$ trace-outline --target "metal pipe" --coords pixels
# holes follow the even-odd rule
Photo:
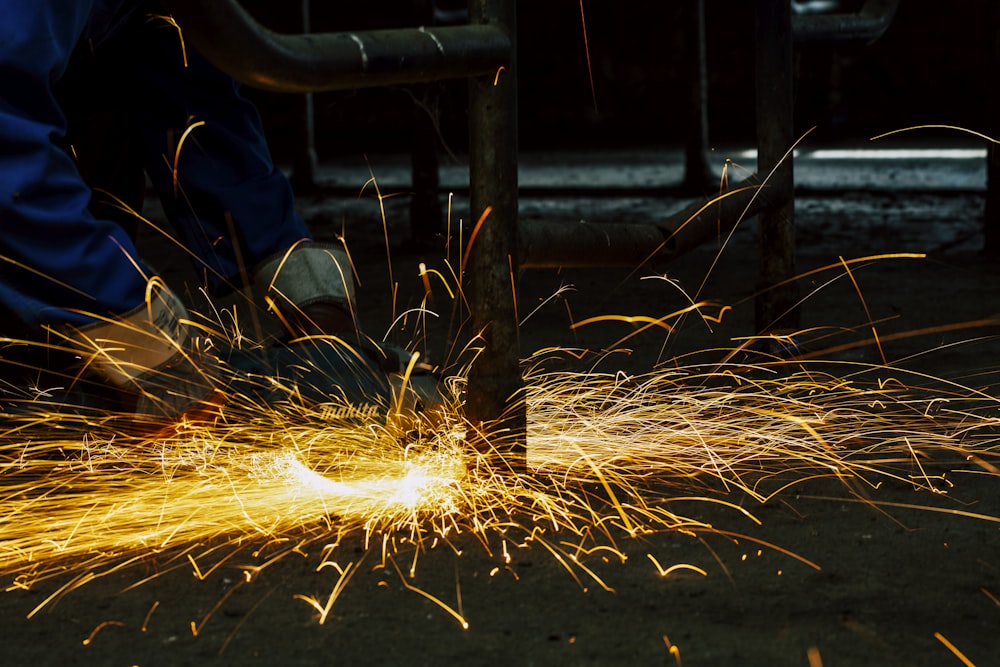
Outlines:
[[[183,29],[184,34],[211,63],[230,76],[250,86],[275,92],[304,93],[421,82],[496,73],[500,67],[508,67],[512,52],[511,36],[498,25],[488,24],[425,28],[289,35],[275,33],[260,25],[234,0],[164,0],[164,4]]]
[[[871,44],[883,35],[891,23],[899,6],[899,0],[867,0],[858,12],[853,14],[842,14],[793,16],[792,21],[792,31],[796,42],[867,45]]]
[[[482,349],[469,371],[465,408],[467,417],[480,431],[483,437],[472,439],[482,454],[515,470],[526,468],[526,406],[523,399],[523,379],[521,375],[518,320],[515,302],[516,280],[518,275],[517,124],[517,72],[515,51],[513,49],[507,67],[496,75],[470,80],[470,179],[471,221],[479,221],[464,270],[464,286],[471,312],[473,331],[480,336]],[[508,36],[511,46],[516,44],[515,0],[469,0],[470,20],[486,29],[498,30]]]
[[[721,239],[743,220],[773,204],[773,196],[767,187],[762,188],[757,177],[753,176],[722,193],[693,203],[662,221],[654,224],[611,222],[579,222],[527,221],[520,224],[520,267],[525,268],[549,268],[635,266],[672,260],[713,239]]]
[[[793,53],[790,0],[758,0],[756,14],[756,118],[758,145],[757,173],[766,175],[774,203],[759,214],[760,281],[755,302],[755,325],[758,332],[797,327],[799,319],[798,299],[798,285],[792,280],[795,274],[794,184],[793,163],[789,151],[793,143],[792,82]]]

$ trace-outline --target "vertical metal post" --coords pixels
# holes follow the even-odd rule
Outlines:
[[[317,169],[318,159],[315,147],[315,127],[313,97],[313,93],[305,93],[299,97],[301,123],[298,125],[291,177],[292,184],[297,190],[304,191],[314,188],[317,182]],[[309,33],[311,29],[310,0],[301,0],[301,24],[303,33]]]
[[[685,168],[683,187],[686,192],[696,195],[705,194],[712,184],[713,176],[708,163],[707,70],[707,56],[704,0],[688,0],[683,9],[686,15],[684,23],[687,35],[685,48],[686,72],[689,78],[688,83],[690,93],[689,114],[686,125]]]
[[[790,0],[758,0],[756,10],[756,118],[758,145],[757,172],[762,180],[771,205],[759,214],[760,281],[755,306],[755,325],[758,332],[797,327],[799,322],[798,285],[791,280],[795,275],[794,182],[792,157],[784,159],[793,142],[793,110],[792,101],[793,47]]]
[[[526,462],[526,410],[520,366],[519,332],[515,293],[518,270],[517,125],[516,0],[469,0],[470,22],[494,26],[510,34],[512,50],[509,64],[494,76],[479,77],[470,82],[470,173],[471,225],[483,220],[477,229],[466,234],[471,243],[464,279],[474,331],[482,336],[483,349],[469,371],[466,407],[467,418],[481,427],[485,437],[475,444],[479,450],[514,469],[522,469]]]
[[[990,142],[987,147],[987,188],[983,222],[984,243],[983,250],[986,255],[993,258],[1000,257],[1000,145]],[[995,106],[1000,112],[1000,104]]]
[[[984,242],[984,253],[993,258],[1000,257],[1000,146],[990,141],[987,146],[988,153],[987,162],[987,188],[983,222]],[[1000,93],[995,86],[989,86],[987,97],[987,110],[991,125],[987,129],[987,133],[993,137],[1000,136]],[[986,71],[995,72],[1000,63],[1000,30],[994,29],[989,49],[989,56],[984,65]],[[995,27],[1000,25],[1000,6],[992,2],[987,18],[987,24]]]

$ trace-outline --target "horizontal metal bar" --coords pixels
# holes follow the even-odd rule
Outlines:
[[[890,25],[899,5],[899,0],[867,0],[860,10],[855,14],[805,15],[791,17],[794,41],[804,43],[849,44],[868,45],[879,39]]]
[[[512,49],[511,38],[499,28],[481,25],[288,35],[276,33],[260,25],[234,0],[163,0],[166,6],[181,27],[184,35],[210,62],[228,75],[250,86],[274,92],[304,93],[412,83],[491,74],[509,63]]]
[[[758,177],[752,176],[717,196],[696,202],[658,223],[522,221],[520,225],[520,265],[524,268],[635,266],[672,260],[708,241],[725,235],[744,219],[757,214],[763,207],[779,201],[781,194],[761,187]]]

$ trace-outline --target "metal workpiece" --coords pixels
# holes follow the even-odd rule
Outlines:
[[[792,17],[792,27],[793,37],[796,42],[851,45],[866,46],[879,39],[889,27],[899,6],[899,0],[867,0],[857,13],[817,14],[796,16]]]
[[[472,329],[480,338],[481,351],[469,371],[466,410],[466,417],[487,435],[478,443],[485,447],[484,455],[500,457],[510,465],[524,466],[526,454],[526,409],[520,365],[519,331],[515,297],[518,273],[517,76],[516,57],[512,53],[508,66],[496,76],[479,77],[470,81],[470,185],[471,221],[477,221],[463,274],[464,287],[471,312]],[[515,45],[515,0],[473,0],[470,4],[470,22],[503,31]]]
[[[247,85],[272,92],[305,93],[412,83],[484,75],[494,76],[500,67],[509,67],[512,49],[509,33],[492,25],[477,25],[289,35],[276,33],[259,24],[236,0],[164,0],[164,4],[180,25],[184,34],[211,63],[227,74]]]
[[[695,202],[657,223],[597,222],[524,221],[520,226],[520,267],[525,268],[633,267],[673,260],[713,239],[723,240],[739,223],[778,201],[767,185],[763,186],[757,176],[753,176],[715,195]]]

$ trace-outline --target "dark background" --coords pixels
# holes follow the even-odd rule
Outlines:
[[[597,107],[589,83],[579,0],[543,0],[518,3],[521,150],[672,146],[684,144],[688,95],[683,54],[690,36],[683,17],[687,2],[583,0]],[[997,11],[989,0],[943,3],[930,0],[905,0],[885,36],[869,47],[800,46],[796,52],[796,134],[817,125],[811,141],[825,143],[867,138],[881,132],[918,124],[951,124],[989,133],[991,124],[986,95],[996,84],[992,54],[996,49]],[[706,0],[710,141],[722,143],[754,143],[753,2],[742,0]],[[318,94],[316,98],[317,145],[321,160],[356,152],[405,152],[409,146],[415,94],[405,87]],[[417,26],[425,23],[409,1],[378,0],[364,3],[311,2],[314,32]],[[465,82],[455,81],[433,85],[440,93],[439,135],[448,149],[460,153],[466,145]],[[296,122],[294,97],[252,92],[261,107],[278,161],[289,160]],[[281,4],[257,0],[246,4],[267,26],[282,32],[298,31],[298,1]]]

